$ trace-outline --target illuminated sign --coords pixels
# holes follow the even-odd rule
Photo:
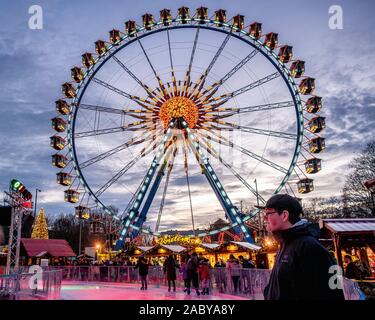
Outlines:
[[[178,234],[174,235],[164,235],[157,238],[156,241],[157,243],[162,245],[166,245],[174,243],[189,245],[198,245],[202,243],[202,240],[199,238],[192,237],[186,236],[182,236]]]

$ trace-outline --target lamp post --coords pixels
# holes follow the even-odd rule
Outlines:
[[[259,233],[260,233],[262,229],[261,216],[260,209],[258,212],[258,221]],[[257,179],[254,180],[254,181],[256,189],[257,206],[259,206],[259,196],[258,192]]]
[[[42,192],[43,191],[37,188],[34,190],[36,190],[35,193],[35,199],[34,212],[34,216],[36,216],[37,204],[37,200],[38,192]]]

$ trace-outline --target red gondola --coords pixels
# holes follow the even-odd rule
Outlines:
[[[325,138],[320,137],[316,137],[308,141],[308,143],[309,151],[312,153],[319,153],[323,151],[326,148],[325,143]]]
[[[105,54],[108,50],[107,43],[106,45],[105,41],[99,40],[95,42],[95,49],[97,54],[100,55]]]
[[[72,80],[76,82],[77,83],[81,82],[84,76],[84,73],[82,69],[78,67],[75,67],[71,69],[71,74]]]
[[[190,17],[190,9],[187,7],[182,7],[178,9],[178,16],[180,17],[182,24],[186,24],[187,21]]]
[[[152,14],[147,14],[147,13],[142,16],[143,26],[144,26],[146,30],[151,30],[153,29],[153,25],[155,22],[155,21]]]
[[[290,70],[292,77],[297,78],[299,78],[304,74],[305,70],[305,61],[297,60],[291,64]]]
[[[95,62],[95,60],[92,54],[90,53],[84,53],[82,56],[82,62],[85,67],[88,68],[94,64]]]
[[[208,8],[204,7],[200,7],[196,9],[196,14],[199,20],[200,20],[199,23],[203,24],[208,18]]]
[[[315,117],[308,121],[307,126],[307,127],[309,131],[314,133],[318,133],[324,130],[326,126],[325,121],[325,117],[323,117],[317,116],[319,117]]]
[[[216,11],[215,12],[215,21],[218,22],[218,26],[223,26],[223,23],[227,22],[226,21],[226,10],[221,9]]]
[[[110,31],[109,30],[110,39],[110,43],[113,45],[117,43],[121,42],[122,38],[121,36],[121,32],[119,30],[115,29],[114,29]]]
[[[269,49],[273,50],[277,47],[278,43],[278,33],[274,33],[272,32],[267,34],[266,33],[264,45],[268,47]]]
[[[171,10],[169,9],[164,9],[160,11],[160,19],[163,23],[165,27],[166,26],[170,25],[172,18],[171,14]]]
[[[62,85],[62,92],[65,96],[67,98],[71,98],[75,97],[75,88],[72,84],[67,82]]]
[[[136,22],[131,20],[125,22],[125,28],[126,34],[130,37],[134,37],[135,35],[136,30],[137,32]]]
[[[242,15],[237,15],[233,17],[233,26],[239,31],[244,29],[244,16]]]
[[[317,96],[316,96],[309,98],[306,102],[306,108],[307,112],[312,113],[316,113],[320,111],[322,106],[322,98]]]
[[[249,30],[250,35],[256,39],[259,39],[262,35],[262,23],[255,22],[251,24],[250,23]]]
[[[64,149],[66,141],[64,138],[55,135],[55,136],[50,137],[50,143],[51,147],[55,149],[56,150],[60,150]]]
[[[294,47],[286,45],[281,47],[280,47],[278,55],[282,63],[287,63],[292,59],[293,55],[292,48]]]
[[[64,100],[60,99],[55,102],[56,107],[56,111],[62,115],[68,115],[70,112],[71,108],[69,104]]]
[[[58,117],[54,117],[56,118],[51,119],[52,124],[52,128],[58,132],[64,132],[66,128],[67,122],[63,119]]]
[[[305,95],[312,94],[315,88],[315,79],[309,77],[304,79],[300,82],[299,87],[300,93]]]

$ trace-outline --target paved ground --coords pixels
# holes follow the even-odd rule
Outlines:
[[[240,297],[227,294],[215,293],[211,295],[205,295],[197,296],[194,291],[189,295],[185,294],[180,288],[175,292],[168,292],[167,287],[151,287],[146,291],[140,290],[139,284],[111,283],[63,281],[61,291],[61,299],[66,300],[247,300],[247,299]]]

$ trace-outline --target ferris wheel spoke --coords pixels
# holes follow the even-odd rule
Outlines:
[[[139,121],[131,123],[130,124],[118,127],[104,129],[94,130],[83,132],[75,133],[74,136],[76,138],[83,138],[87,137],[96,136],[107,134],[120,132],[125,131],[134,131],[143,130],[149,128],[152,122],[148,120],[143,120],[145,121]],[[144,124],[147,123],[149,124]]]
[[[198,39],[199,35],[200,27],[198,27],[196,32],[193,46],[191,54],[190,59],[189,65],[187,70],[186,73],[183,86],[182,93],[183,96],[186,96],[188,92],[190,87],[191,71],[194,58],[196,50]]]
[[[220,56],[230,38],[232,34],[232,28],[230,32],[227,35],[221,44],[219,48],[215,54],[209,65],[202,75],[201,76],[195,85],[192,90],[192,94],[194,94],[193,98],[195,98],[198,96],[204,85],[207,77],[213,67]],[[199,86],[198,90],[195,93],[195,89]]]
[[[107,158],[129,147],[134,146],[152,139],[157,135],[155,134],[150,135],[147,137],[142,137],[144,136],[146,132],[143,132],[139,137],[135,138],[134,137],[129,140],[125,143],[118,146],[110,150],[92,158],[84,162],[80,165],[80,168],[83,169],[91,165]],[[160,130],[159,129],[158,134],[162,131]]]
[[[209,132],[212,134],[216,136],[217,137],[214,137],[210,135],[204,134],[202,131],[201,134],[210,140],[211,140],[219,144],[226,145],[233,148],[250,157],[266,165],[283,173],[283,174],[287,174],[288,170],[285,168],[263,157],[232,142],[227,139],[219,134],[217,134],[214,132]]]
[[[117,181],[131,168],[143,157],[150,153],[153,150],[161,143],[159,142],[155,142],[152,147],[148,148],[149,149],[144,148],[140,151],[138,155],[134,158],[127,164],[115,175],[104,184],[95,194],[96,197],[99,197],[101,195],[110,187]]]
[[[243,132],[262,135],[268,136],[272,136],[285,139],[295,140],[297,139],[297,135],[295,134],[276,131],[262,129],[244,126],[242,126],[232,123],[226,122],[222,120],[217,120],[213,119],[213,122],[217,122],[219,124],[225,125],[226,127],[219,126],[213,125],[211,126],[216,130],[222,131],[229,130],[233,130],[233,129],[242,131]]]
[[[113,55],[112,57],[128,74],[144,89],[149,97],[156,103],[160,102],[162,101],[162,97],[156,96],[150,88],[144,83],[131,71],[125,66],[123,62],[120,61],[117,57]]]
[[[196,234],[196,232],[194,218],[192,202],[190,186],[189,174],[188,169],[188,165],[186,148],[185,147],[183,148],[184,152],[184,160],[185,174],[187,183],[189,200],[191,215],[192,225],[194,237]]]
[[[127,115],[131,116],[135,114],[150,114],[154,112],[152,111],[140,109],[119,109],[110,107],[106,107],[97,105],[85,104],[79,104],[78,108],[81,109],[93,111],[98,112],[110,113],[114,114]]]
[[[163,101],[164,103],[165,99],[169,98],[169,95],[160,77],[157,73],[154,67],[151,62],[151,61],[138,36],[136,35],[137,40],[147,61],[154,74],[156,79],[157,79],[158,84],[163,95],[162,101]]]
[[[232,116],[233,115],[253,112],[264,111],[273,110],[275,109],[286,108],[294,106],[294,101],[285,101],[287,102],[282,102],[266,104],[262,105],[251,106],[242,108],[225,108],[225,107],[214,110],[211,108],[207,109],[206,115],[207,114],[221,112],[225,114],[214,116],[210,116],[218,119]],[[209,110],[211,109],[212,111]]]
[[[146,109],[152,111],[156,104],[150,101],[128,93],[124,92],[124,91],[113,86],[104,81],[94,77],[92,80],[96,83],[112,91],[129,99],[130,100],[135,102]],[[148,104],[149,106],[145,105]]]
[[[202,97],[213,90],[217,91],[221,85],[227,81],[230,78],[257,54],[259,52],[256,50],[254,50],[242,60],[225,75],[218,81],[216,82],[210,86],[198,96],[198,98]],[[211,95],[207,96],[210,97]]]
[[[170,39],[169,28],[168,26],[167,33],[168,47],[170,63],[171,67],[171,72],[173,88],[173,96],[176,96],[177,94],[177,86],[176,79],[174,71],[173,59],[172,58],[171,46]]]
[[[205,144],[204,148],[206,149],[208,153],[212,155],[226,167],[227,167],[232,173],[246,188],[263,202],[265,202],[265,199],[252,187],[247,182],[231,165],[222,158],[209,142],[207,139],[202,138],[202,140]],[[200,135],[199,132],[198,135]]]
[[[167,174],[165,183],[162,197],[159,210],[157,221],[155,228],[155,232],[158,232],[159,230],[161,218],[163,211],[164,208],[167,191],[169,184],[170,176],[173,168],[174,162],[177,152],[177,147],[175,147],[173,153],[172,159],[170,160],[169,161]]]
[[[235,97],[251,90],[257,87],[273,80],[281,76],[279,72],[276,72],[274,73],[254,82],[241,88],[229,93],[226,93],[218,97],[210,99],[207,100],[202,103],[203,105],[210,104],[213,102],[219,102],[215,104],[213,106],[214,109],[225,103],[231,99]]]

